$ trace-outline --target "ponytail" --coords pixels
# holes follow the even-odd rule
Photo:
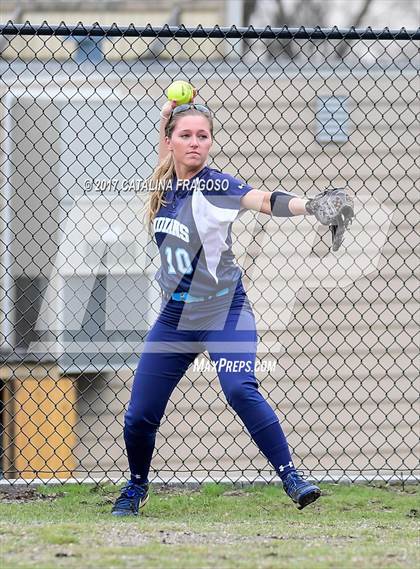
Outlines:
[[[148,180],[148,186],[151,191],[146,211],[145,220],[149,233],[151,233],[153,220],[161,205],[166,205],[165,199],[165,193],[171,182],[175,174],[175,168],[172,153],[169,153],[158,165]]]

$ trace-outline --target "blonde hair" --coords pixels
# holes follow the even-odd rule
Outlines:
[[[172,153],[169,153],[164,159],[160,161],[157,167],[147,181],[150,189],[150,197],[146,207],[145,220],[149,233],[151,233],[153,221],[159,209],[162,205],[166,205],[165,199],[165,195],[176,173]],[[177,123],[183,116],[204,116],[208,119],[211,136],[213,137],[213,122],[211,116],[203,113],[195,109],[188,109],[173,116],[169,119],[165,127],[165,136],[170,139]]]
[[[150,189],[150,197],[146,209],[145,219],[149,233],[152,231],[152,224],[156,214],[162,205],[166,205],[165,199],[165,195],[168,184],[170,184],[175,174],[175,168],[172,153],[169,153],[158,165],[150,177],[147,181]]]

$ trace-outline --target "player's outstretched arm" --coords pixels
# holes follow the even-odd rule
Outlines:
[[[286,192],[266,192],[253,189],[241,198],[241,207],[258,211],[278,217],[288,217],[298,215],[314,215],[317,221],[330,227],[332,235],[332,251],[338,251],[343,242],[345,233],[354,218],[354,199],[344,188],[333,188],[325,191],[310,199],[300,198]]]
[[[241,207],[247,209],[253,210],[274,216],[283,217],[287,217],[299,215],[309,215],[304,205],[310,200],[291,195],[285,192],[268,192],[255,189],[251,189],[246,195],[241,198]]]

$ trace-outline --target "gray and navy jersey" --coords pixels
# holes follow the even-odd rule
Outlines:
[[[232,251],[232,241],[231,234],[232,224],[244,210],[241,211],[240,198],[253,188],[228,174],[223,173],[205,166],[196,176],[189,180],[173,180],[171,187],[165,194],[166,205],[162,205],[158,211],[153,222],[154,233],[161,257],[161,266],[155,276],[161,288],[168,293],[177,292],[188,292],[195,296],[209,295],[226,287],[236,285],[242,274]]]

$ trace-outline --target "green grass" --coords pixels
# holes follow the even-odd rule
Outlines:
[[[419,495],[415,486],[360,486],[322,485],[323,497],[316,503],[299,512],[278,485],[235,488],[229,485],[210,484],[196,490],[152,487],[150,500],[139,518],[115,519],[110,516],[111,505],[119,490],[114,485],[44,487],[9,495],[0,493],[0,565],[1,569],[22,568],[50,569],[63,568],[97,569],[101,568],[194,569],[214,568],[221,569],[372,569],[417,568],[419,564],[418,546],[419,530],[418,523]]]

